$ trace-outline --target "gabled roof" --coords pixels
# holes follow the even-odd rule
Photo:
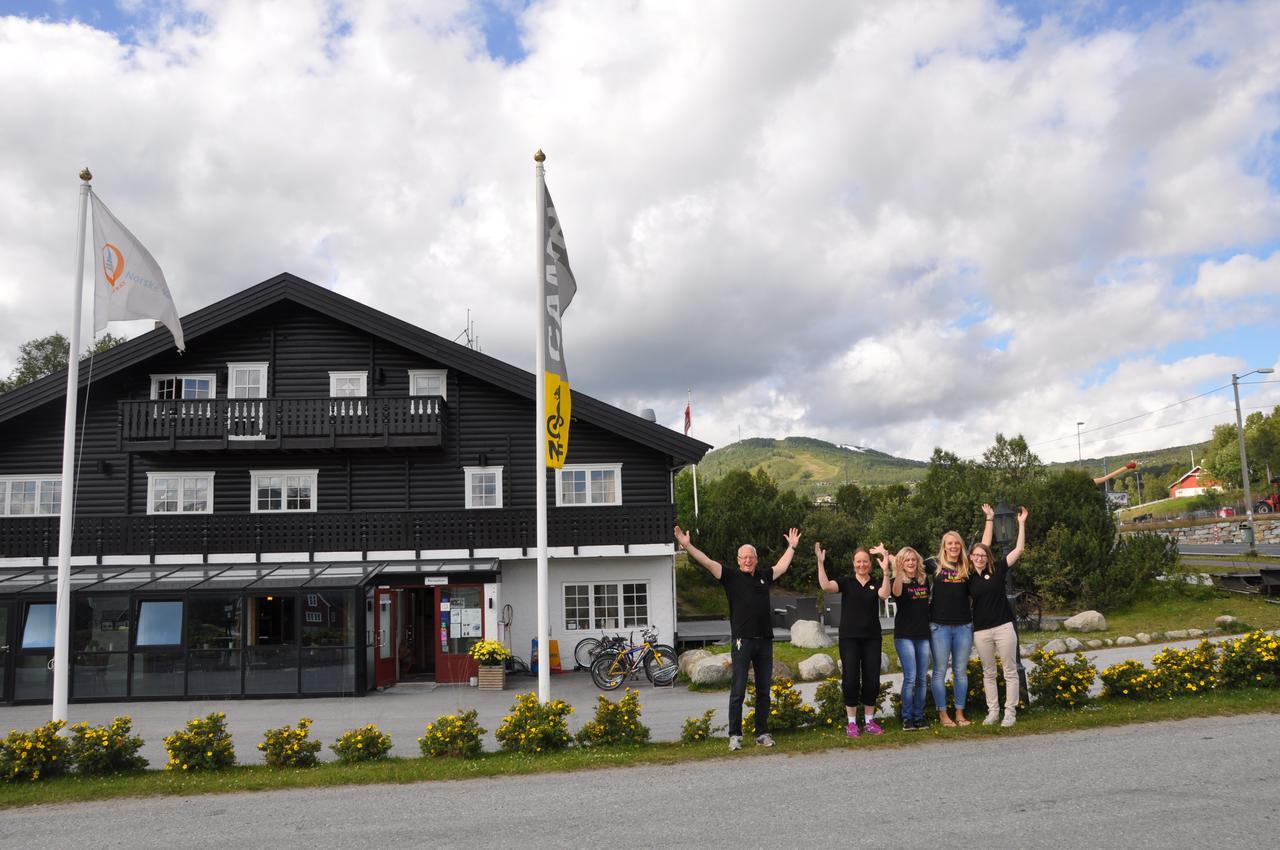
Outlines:
[[[1178,479],[1178,480],[1169,486],[1170,490],[1176,489],[1179,485],[1188,478],[1203,473],[1202,466],[1197,465]],[[1206,482],[1211,483],[1217,483],[1213,480],[1211,475],[1205,475]]]
[[[517,395],[533,400],[535,387],[532,373],[451,341],[289,273],[283,273],[181,318],[188,347],[201,337],[277,303],[291,301],[502,388]],[[697,463],[711,446],[574,390],[573,416],[688,463]],[[114,347],[94,358],[93,377],[101,379],[173,349],[171,332],[161,327]],[[0,396],[0,423],[65,396],[67,374],[65,368]],[[80,370],[80,387],[88,383],[87,370]]]

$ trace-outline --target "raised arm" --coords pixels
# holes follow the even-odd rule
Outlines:
[[[981,542],[987,546],[991,546],[993,537],[994,515],[994,509],[990,504],[984,503],[981,507],[986,517]]]
[[[825,570],[825,562],[826,550],[822,549],[820,542],[815,542],[815,554],[817,561],[817,570],[818,580],[820,587],[824,592],[833,593],[839,591],[839,585],[834,581],[829,579]]]
[[[877,556],[882,572],[882,580],[880,588],[878,590],[878,596],[882,599],[889,597],[891,586],[891,570],[890,566],[893,562],[893,557],[887,550],[882,541],[878,546],[869,550],[870,553]]]
[[[1025,543],[1025,525],[1028,514],[1028,509],[1024,506],[1020,508],[1018,516],[1018,532],[1016,542],[1014,546],[1006,556],[1006,562],[1010,568],[1019,558],[1023,551]]]
[[[677,544],[683,548],[691,558],[705,568],[715,579],[719,580],[723,569],[720,563],[711,559],[701,551],[692,545],[689,533],[685,532],[677,525],[674,530],[674,536]]]
[[[793,526],[784,536],[788,542],[788,546],[785,552],[772,569],[772,576],[775,581],[786,572],[789,567],[800,538],[800,531]]]

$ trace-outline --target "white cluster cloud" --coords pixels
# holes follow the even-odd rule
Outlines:
[[[976,455],[997,431],[1025,434],[1050,459],[1075,456],[1075,422],[1095,427],[1184,399],[1277,358],[1272,330],[1280,317],[1279,12],[1271,2],[1196,5],[1144,28],[1082,32],[1050,16],[1033,27],[991,0],[853,4],[651,3],[548,0],[518,12],[525,58],[510,63],[486,54],[482,10],[462,3],[189,2],[165,5],[128,39],[81,24],[0,17],[0,191],[0,335],[0,372],[9,369],[19,341],[65,329],[70,303],[76,172],[89,163],[98,193],[160,260],[184,313],[286,270],[452,338],[464,328],[468,307],[486,353],[532,367],[533,151],[541,146],[581,291],[566,317],[567,358],[574,387],[630,409],[649,407],[678,429],[688,389],[694,396],[694,435],[718,445],[746,436],[804,434],[925,458],[935,445]],[[1204,439],[1228,397],[1220,394],[1084,437],[1092,456]],[[1267,384],[1248,403],[1280,403]]]

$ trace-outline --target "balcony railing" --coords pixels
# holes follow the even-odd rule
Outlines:
[[[337,512],[333,513],[80,516],[74,522],[72,549],[73,556],[147,556],[193,554],[216,560],[219,554],[240,553],[359,553],[372,559],[380,551],[468,550],[515,547],[530,553],[536,545],[535,511],[531,509]],[[548,511],[548,536],[551,547],[670,543],[675,508],[667,505],[555,508]],[[57,560],[59,517],[0,517],[0,558],[32,557]]]
[[[149,451],[169,449],[307,449],[424,446],[442,445],[444,400],[434,396],[405,397],[224,399],[120,401],[118,408],[118,445],[123,451]]]

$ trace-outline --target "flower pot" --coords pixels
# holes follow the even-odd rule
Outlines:
[[[505,687],[505,668],[502,666],[480,666],[478,669],[478,687],[482,690],[503,690]]]

